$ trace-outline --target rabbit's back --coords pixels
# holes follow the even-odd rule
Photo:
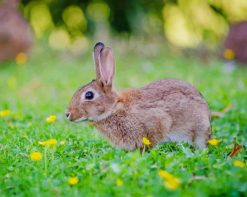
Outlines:
[[[202,132],[210,130],[210,111],[207,103],[202,96],[199,91],[197,91],[195,87],[188,83],[180,80],[172,79],[164,79],[152,83],[146,86],[141,89],[141,94],[139,102],[139,109],[143,111],[149,111],[158,112],[160,117],[166,117],[160,120],[164,125],[168,126],[167,138],[172,138],[169,140],[176,141],[180,140],[175,138],[181,138],[181,134],[185,139],[187,134],[190,142],[194,132]]]
[[[197,91],[195,87],[188,83],[184,81],[175,79],[163,79],[156,81],[140,89],[143,91],[143,96],[146,97],[151,100],[159,98],[164,98],[165,100],[166,96],[168,96],[172,94],[180,93],[181,95],[186,96],[195,97],[193,98],[200,97],[201,99],[201,94]],[[154,94],[155,96],[155,97],[153,96]]]
[[[188,83],[184,81],[173,79],[161,79],[163,80],[156,81],[146,86],[141,89],[141,100],[143,101],[140,108],[145,109],[154,107],[154,108],[163,110],[163,112],[168,113],[171,117],[173,123],[172,123],[171,127],[180,127],[184,129],[187,127],[191,127],[190,123],[195,124],[201,121],[192,121],[195,119],[206,118],[208,121],[210,118],[210,112],[207,103],[204,99],[199,91],[195,87]],[[192,129],[197,130],[198,128],[194,128]],[[196,127],[199,125],[194,125]]]

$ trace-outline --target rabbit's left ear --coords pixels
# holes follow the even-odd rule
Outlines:
[[[104,85],[111,86],[112,86],[113,79],[115,72],[115,62],[112,51],[111,50],[109,47],[106,47],[102,49],[98,58],[99,58],[100,78]]]

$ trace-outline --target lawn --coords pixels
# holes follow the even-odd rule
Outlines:
[[[226,69],[224,60],[213,59],[206,65],[196,58],[187,59],[179,54],[170,54],[165,49],[156,54],[150,56],[133,52],[129,53],[115,50],[117,65],[115,84],[118,90],[131,87],[141,87],[155,80],[163,78],[178,78],[188,81],[196,86],[208,101],[212,111],[221,111],[226,107],[232,104],[232,108],[223,117],[212,120],[213,137],[221,141],[216,145],[211,145],[205,150],[196,150],[187,144],[164,143],[144,153],[138,151],[128,152],[113,147],[102,138],[95,128],[85,123],[76,124],[67,121],[64,114],[67,105],[75,90],[95,77],[91,50],[79,57],[70,56],[66,53],[57,53],[40,46],[35,49],[31,58],[24,64],[17,64],[13,62],[0,64],[0,110],[10,110],[10,114],[0,118],[0,196],[147,196],[247,196],[247,157],[246,153],[247,143],[247,69],[239,66],[231,72]],[[232,158],[227,155],[232,151],[234,143],[244,146],[241,151]],[[37,162],[31,159],[30,154],[36,151],[40,152],[43,156]],[[56,121],[49,123],[45,120],[51,115],[56,115]],[[51,146],[43,143],[50,139],[56,139],[51,141]],[[76,176],[78,183],[76,179],[69,183],[68,179]],[[169,183],[169,175],[176,183]]]

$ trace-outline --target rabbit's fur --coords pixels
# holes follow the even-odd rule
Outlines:
[[[133,89],[125,91],[119,94],[112,89],[112,82],[115,71],[115,65],[113,56],[110,48],[105,47],[103,43],[96,43],[94,50],[94,58],[96,66],[96,79],[79,89],[74,95],[68,107],[67,116],[69,120],[77,122],[85,120],[91,121],[106,138],[114,145],[123,149],[132,150],[138,148],[143,148],[142,137],[147,137],[150,141],[152,146],[165,141],[187,142],[195,145],[199,148],[205,148],[211,133],[210,124],[210,112],[207,103],[199,92],[191,85],[183,81],[172,79],[163,79],[152,83],[140,89]],[[91,100],[87,100],[84,95],[89,91],[94,92],[94,98]]]

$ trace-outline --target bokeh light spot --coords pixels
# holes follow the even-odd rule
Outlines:
[[[45,3],[39,2],[32,2],[28,4],[28,8],[30,11],[30,22],[35,34],[38,38],[41,38],[46,31],[53,28],[54,26],[53,22],[49,8]]]
[[[54,49],[59,50],[63,50],[68,48],[70,44],[70,36],[68,32],[63,28],[57,28],[59,29],[54,29],[51,33],[49,37],[49,46]]]
[[[187,22],[185,16],[182,12],[177,6],[169,5],[170,6],[165,6],[163,10],[163,16],[165,20],[164,29],[167,39],[173,44],[180,47],[194,47],[200,43],[201,39],[201,35],[194,31],[190,29],[188,25],[188,20]]]
[[[108,5],[106,3],[102,2],[97,2],[93,3],[90,3],[87,9],[88,15],[94,20],[99,22],[100,21],[106,21],[108,18],[110,14],[110,9]]]
[[[83,12],[81,8],[77,6],[68,6],[63,12],[62,16],[64,21],[66,25],[71,31],[76,30],[80,30],[85,31],[86,29],[87,22]]]

